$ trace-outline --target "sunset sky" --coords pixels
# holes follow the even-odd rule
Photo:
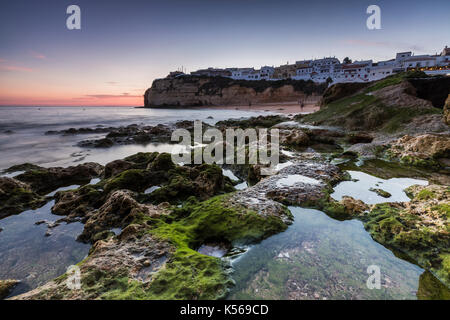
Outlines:
[[[222,0],[166,0],[162,1],[70,0],[2,0],[0,6],[0,105],[74,106],[115,105],[139,106],[143,104],[142,95],[155,78],[165,77],[169,72],[185,66],[188,72],[207,67],[257,67],[292,63],[297,60],[333,56],[341,58],[385,60],[392,58],[398,51],[412,51],[416,54],[433,54],[441,51],[445,45],[450,46],[450,0],[416,1],[397,0],[379,1],[352,0],[348,1]],[[366,26],[366,8],[371,4],[380,5],[382,12],[382,30],[368,30]],[[67,30],[66,25],[66,8],[73,3],[81,6],[82,30]]]

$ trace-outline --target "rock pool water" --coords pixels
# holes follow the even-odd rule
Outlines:
[[[295,207],[289,207],[295,218],[294,223],[283,233],[273,236],[252,247],[244,254],[232,262],[234,272],[232,276],[237,283],[229,295],[229,299],[395,299],[415,299],[419,284],[419,277],[425,271],[419,267],[398,258],[389,250],[371,239],[360,221],[355,220],[345,221],[337,221],[318,210]],[[381,275],[381,289],[368,289],[366,283],[369,276],[366,269],[372,265],[380,266]]]
[[[0,220],[0,226],[3,230],[0,234],[0,279],[16,279],[22,282],[14,289],[11,295],[17,295],[44,284],[48,281],[64,273],[68,267],[81,261],[88,253],[90,245],[75,241],[77,237],[82,231],[84,226],[79,222],[67,224],[63,223],[53,228],[48,229],[47,223],[36,225],[38,221],[54,222],[62,217],[51,214],[51,208],[55,201],[51,201],[44,206],[36,210],[29,210],[17,215],[11,216]],[[50,236],[45,236],[47,230],[50,230]]]
[[[346,181],[342,182],[334,188],[334,192],[330,195],[336,200],[341,200],[343,196],[349,196],[361,200],[367,204],[373,204],[389,202],[402,202],[411,201],[403,190],[413,185],[428,185],[428,181],[410,178],[399,178],[383,179],[358,171],[347,171],[351,175],[352,181]],[[373,191],[370,191],[371,188],[376,189],[381,189],[390,193],[392,195],[387,198],[380,196]]]

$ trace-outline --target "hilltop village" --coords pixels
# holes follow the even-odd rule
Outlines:
[[[191,76],[222,77],[230,78],[236,80],[263,80],[274,81],[287,79],[298,80],[311,80],[317,83],[325,83],[371,82],[382,79],[390,75],[406,71],[422,71],[429,75],[446,75],[450,74],[450,49],[446,46],[440,54],[430,55],[415,55],[411,52],[403,52],[397,53],[395,58],[390,60],[375,62],[373,60],[357,61],[352,62],[349,58],[345,58],[342,62],[338,59],[334,57],[326,57],[321,59],[296,61],[296,63],[283,65],[277,67],[269,66],[264,66],[258,69],[252,67],[244,68],[229,68],[221,69],[212,67],[205,69],[201,69],[190,73]],[[169,73],[168,78],[173,78],[187,76],[189,75],[181,71],[177,71]]]

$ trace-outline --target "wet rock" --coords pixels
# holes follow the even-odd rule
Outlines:
[[[329,211],[333,208],[328,204],[332,201],[329,196],[331,190],[330,186],[345,178],[345,175],[338,167],[325,163],[309,161],[303,161],[291,165],[282,169],[278,174],[263,179],[253,186],[241,191],[236,192],[231,198],[234,203],[243,205],[263,215],[273,215],[281,217],[285,223],[289,223],[291,216],[285,212],[281,203],[289,205],[297,205],[315,207]]]
[[[268,116],[263,116],[253,117],[246,119],[233,119],[220,121],[216,123],[216,126],[220,128],[225,128],[236,127],[244,129],[249,128],[255,128],[259,127],[264,128],[269,128],[279,123],[284,122],[290,120],[287,117],[278,115],[272,115]]]
[[[170,154],[166,153],[161,153],[150,163],[148,165],[147,169],[153,171],[168,171],[175,168],[176,166],[173,162]]]
[[[399,159],[403,163],[417,166],[430,167],[439,167],[439,165],[436,161],[437,158],[450,158],[450,135],[444,134],[424,134],[417,136],[412,136],[406,135],[397,140],[392,143],[391,147],[387,152],[390,157]]]
[[[104,204],[97,210],[91,213],[88,220],[86,221],[83,232],[78,238],[82,241],[87,241],[92,240],[95,235],[106,230],[113,228],[124,228],[140,215],[144,215],[146,217],[158,217],[162,214],[167,214],[168,212],[153,205],[146,205],[138,203],[133,197],[133,193],[131,191],[123,190],[118,190],[110,194]],[[126,232],[126,230],[122,230],[121,236]]]
[[[92,140],[84,140],[78,143],[78,146],[82,147],[91,148],[91,147],[96,148],[108,148],[113,146],[114,145],[114,141],[108,138],[102,138],[104,139]]]
[[[386,198],[392,197],[390,196],[392,195],[388,192],[384,190],[377,188],[370,188],[369,190],[376,193],[380,196]]]
[[[0,280],[0,300],[4,299],[9,295],[12,290],[20,281],[16,280]]]
[[[94,244],[90,254],[80,265],[81,283],[81,290],[71,290],[66,285],[67,275],[63,276],[27,293],[12,298],[16,300],[56,299],[85,300],[102,298],[113,299],[120,298],[103,296],[110,292],[114,292],[114,288],[118,288],[117,293],[123,294],[125,299],[136,298],[137,291],[144,292],[152,289],[142,285],[149,282],[160,269],[165,266],[165,261],[173,254],[173,247],[166,242],[155,238],[148,234],[138,238],[134,237],[118,239],[114,238],[98,241]]]
[[[91,179],[99,176],[104,167],[96,163],[85,163],[79,165],[66,168],[58,167],[33,169],[17,176],[16,179],[26,183],[30,185],[32,190],[40,194],[45,194],[58,188],[75,184],[87,184]]]
[[[450,300],[450,289],[446,285],[442,283],[433,276],[429,271],[425,271],[420,277],[419,282],[419,286],[417,292],[417,296],[419,300]]]
[[[71,128],[59,131],[48,131],[44,134],[49,135],[57,135],[55,134],[70,135],[87,134],[106,133],[111,131],[115,129],[112,127],[98,127],[94,128]]]
[[[446,284],[450,285],[450,237],[448,231],[448,217],[450,213],[450,191],[447,186],[436,185],[422,186],[415,185],[405,190],[411,198],[411,202],[378,204],[372,207],[370,212],[363,219],[366,228],[375,240],[386,246],[392,247],[402,252],[415,261],[422,267],[430,271]]]
[[[369,210],[369,206],[364,203],[363,201],[355,199],[351,197],[347,196],[343,196],[340,202],[344,207],[346,213],[352,216],[361,214],[366,211]]]
[[[105,165],[104,171],[103,175],[105,179],[109,178],[118,174],[133,167],[133,163],[123,160],[115,160]]]
[[[371,143],[374,139],[372,136],[366,133],[360,132],[356,132],[358,133],[353,133],[348,135],[347,138],[347,142],[351,144],[366,143]]]
[[[90,185],[86,185],[75,190],[57,193],[55,196],[55,204],[52,208],[52,213],[59,215],[66,215],[68,221],[76,221],[77,217],[85,218],[89,212],[99,208],[103,203],[105,196],[103,192]]]
[[[292,129],[294,130],[288,130],[290,131],[284,130],[280,131],[280,143],[284,145],[301,146],[307,146],[310,144],[310,140],[308,135],[304,132],[302,130],[298,130]]]
[[[326,196],[329,186],[343,179],[344,175],[337,166],[324,163],[309,161],[305,161],[296,163],[281,170],[278,174],[262,180],[252,188],[246,192],[255,192],[264,193],[270,198],[283,203],[293,205],[306,205],[314,203]]]
[[[39,207],[45,204],[45,200],[41,196],[36,193],[32,191],[31,187],[27,184],[12,178],[0,177],[0,219],[1,219],[13,214],[17,214],[26,210],[30,208],[34,209]]]
[[[10,173],[26,171],[31,170],[37,170],[42,169],[42,167],[29,163],[23,163],[23,164],[11,166],[11,167],[5,170],[4,169],[4,173]]]

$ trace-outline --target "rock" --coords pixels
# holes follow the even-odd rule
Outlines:
[[[84,184],[89,183],[91,179],[99,176],[104,167],[96,163],[85,163],[77,166],[73,166],[66,168],[59,167],[43,168],[26,171],[26,172],[15,177],[16,179],[29,184],[32,190],[40,194],[45,194],[58,188],[75,184]]]
[[[119,190],[111,193],[104,204],[97,210],[90,213],[89,218],[85,223],[83,232],[78,239],[82,241],[91,241],[95,235],[108,229],[115,228],[124,228],[134,220],[138,215],[142,215],[146,217],[158,217],[162,214],[166,214],[169,212],[153,205],[146,205],[138,203],[133,197],[133,192],[126,190]],[[128,232],[124,229],[121,234],[122,237]]]
[[[339,168],[331,164],[315,161],[303,161],[301,162],[296,162],[291,165],[280,170],[278,174],[263,179],[253,186],[244,190],[236,192],[232,199],[236,202],[263,214],[270,212],[280,212],[279,203],[290,205],[298,205],[319,208],[330,214],[335,210],[329,196],[332,185],[345,178],[346,176]],[[289,221],[289,216],[285,216],[284,222]],[[343,207],[338,209],[343,211]]]
[[[433,106],[434,94],[423,94],[423,89],[412,84],[409,80],[407,73],[395,75],[372,83],[362,91],[352,92],[340,99],[329,102],[317,112],[305,116],[299,121],[309,124],[335,126],[353,131],[373,131],[391,134],[401,132],[405,133],[409,132],[416,133],[422,132],[426,129],[435,132],[449,131],[442,121],[441,110]],[[444,77],[437,79],[436,87],[442,91],[441,85],[446,84],[449,80]]]
[[[173,247],[165,241],[162,241],[147,234],[139,238],[133,237],[126,239],[111,238],[98,241],[94,244],[88,257],[80,264],[81,284],[82,290],[72,290],[68,289],[65,279],[61,280],[56,279],[38,288],[21,295],[11,298],[14,300],[43,300],[53,299],[76,300],[83,300],[98,299],[110,291],[114,291],[113,287],[125,290],[128,285],[137,285],[140,289],[144,283],[148,283],[152,279],[153,275],[165,265],[165,261],[172,255]],[[137,298],[135,296],[127,296],[127,299]],[[122,278],[128,278],[122,285]]]
[[[370,135],[366,133],[362,132],[356,132],[358,133],[353,133],[348,135],[347,138],[347,142],[351,144],[366,143],[370,143],[372,142],[374,138]]]
[[[112,139],[106,138],[101,138],[103,139],[93,140],[84,140],[79,142],[78,145],[78,146],[83,147],[90,148],[88,147],[99,148],[108,148],[113,146],[114,145],[114,141]]]
[[[265,128],[269,128],[275,125],[290,120],[287,117],[278,115],[271,115],[269,116],[265,116],[251,117],[247,119],[232,119],[220,121],[216,123],[216,126],[221,129],[229,128],[234,127],[245,129],[250,128],[259,128],[257,127]]]
[[[450,93],[445,103],[444,110],[444,118],[443,116],[444,122],[448,125],[450,125]]]
[[[258,81],[254,81],[234,80],[230,78],[216,77],[185,76],[183,77],[159,79],[155,80],[152,85],[144,94],[144,105],[147,107],[173,107],[196,106],[221,105],[234,105],[254,103],[262,103],[292,101],[298,101],[305,98],[305,96],[315,94],[319,95],[326,89],[326,84],[312,84],[308,82],[300,80]]]
[[[103,175],[105,179],[109,178],[133,167],[133,163],[123,160],[115,160],[105,165],[104,171]]]
[[[12,290],[20,281],[16,280],[0,280],[0,300],[2,300],[6,298],[10,293]]]
[[[308,135],[304,132],[301,130],[292,129],[294,130],[287,131],[287,132],[284,130],[280,132],[280,140],[281,144],[295,146],[307,146],[310,144],[310,140]]]
[[[63,215],[68,216],[68,221],[75,221],[77,217],[85,217],[89,212],[98,208],[102,205],[105,196],[103,192],[90,185],[86,185],[74,190],[58,193],[55,196],[55,204],[52,208],[52,214]]]
[[[147,169],[153,171],[168,171],[171,169],[175,168],[176,165],[173,162],[170,154],[166,153],[161,153],[148,165]]]
[[[388,198],[392,196],[389,192],[383,190],[378,188],[371,188],[368,190],[376,193],[380,196],[386,198]]]
[[[444,134],[424,134],[417,136],[412,136],[406,135],[393,142],[389,150],[387,151],[390,157],[399,159],[403,163],[420,166],[431,167],[439,166],[436,162],[437,158],[450,158],[450,135]]]
[[[351,197],[347,196],[343,196],[340,202],[344,207],[347,214],[352,215],[352,216],[361,214],[369,209],[368,205],[366,205],[363,201],[355,199]]]
[[[13,214],[17,214],[26,210],[30,208],[34,209],[39,207],[45,204],[45,200],[40,196],[36,193],[32,191],[29,185],[12,178],[0,177],[0,219],[1,219]]]
[[[48,131],[44,134],[48,135],[52,135],[59,134],[68,135],[89,134],[103,133],[107,133],[115,129],[112,127],[97,127],[95,128],[81,128],[75,129],[77,128],[71,128],[59,131]]]
[[[321,107],[324,107],[330,103],[351,95],[367,87],[369,85],[366,83],[339,83],[333,85],[326,89],[323,95],[321,102]]]
[[[448,232],[448,218],[450,214],[450,189],[446,186],[438,185],[420,186],[416,185],[408,188],[404,191],[411,197],[411,202],[378,204],[372,207],[370,212],[363,217],[365,227],[376,241],[386,246],[396,249],[405,254],[423,268],[429,270],[448,286],[450,282],[450,238]]]

